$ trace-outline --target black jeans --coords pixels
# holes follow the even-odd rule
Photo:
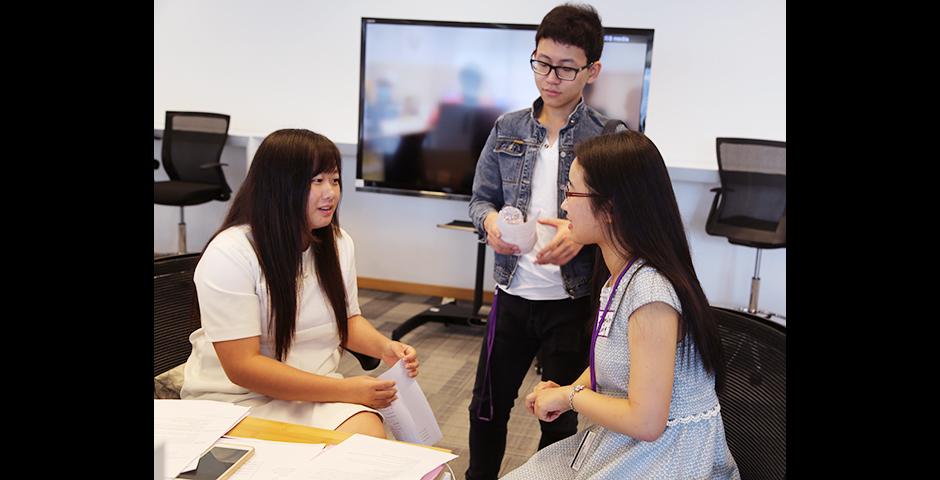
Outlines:
[[[489,416],[489,399],[484,397],[484,379],[486,364],[486,336],[484,336],[470,408],[469,467],[465,474],[466,480],[496,479],[504,455],[509,417],[521,384],[536,354],[539,353],[543,381],[551,380],[561,385],[569,384],[578,378],[587,367],[590,341],[590,297],[545,301],[532,301],[499,290],[497,301],[496,329],[490,361],[491,397],[493,408],[492,420],[478,419],[478,411],[485,417]],[[540,422],[541,436],[539,449],[572,435],[577,432],[577,413],[568,411],[553,422]]]

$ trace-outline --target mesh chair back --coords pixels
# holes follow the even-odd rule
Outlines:
[[[200,253],[154,258],[154,377],[185,362],[192,351],[188,336],[200,326],[193,317],[194,294],[193,274],[200,257]]]
[[[227,200],[230,190],[220,164],[221,154],[227,139],[230,116],[222,114],[197,112],[181,112],[167,111],[166,115],[164,135],[162,143],[162,158],[168,177],[172,180],[216,185],[221,187]]]
[[[725,370],[725,379],[719,398],[727,442],[743,479],[782,479],[786,477],[786,332],[784,327],[760,317],[741,312],[712,307],[719,324]]]
[[[735,138],[717,138],[716,145],[721,187],[715,197],[706,225],[706,231],[712,235],[728,237],[730,242],[762,248],[780,248],[786,246],[786,142]]]

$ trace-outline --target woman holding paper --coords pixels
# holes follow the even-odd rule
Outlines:
[[[202,327],[190,335],[193,351],[186,364],[181,398],[228,401],[251,408],[251,416],[381,437],[385,436],[381,415],[375,409],[387,407],[396,397],[395,382],[366,376],[344,378],[336,371],[343,348],[380,358],[390,366],[401,360],[411,378],[419,373],[415,348],[383,336],[360,314],[358,301],[353,240],[339,225],[336,213],[341,194],[339,150],[331,140],[308,130],[287,129],[274,132],[263,141],[220,229],[211,239],[200,260],[194,275]]]
[[[741,478],[727,445],[715,385],[722,372],[718,328],[693,267],[686,237],[666,166],[656,146],[640,132],[626,131],[592,138],[577,146],[562,207],[566,210],[573,240],[582,244],[598,244],[604,262],[596,266],[595,291],[599,291],[587,370],[569,386],[541,381],[526,398],[527,409],[542,421],[551,422],[567,411],[577,411],[594,425],[541,450],[505,479],[572,478],[699,478],[722,479]]]

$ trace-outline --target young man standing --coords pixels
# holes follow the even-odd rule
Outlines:
[[[496,479],[505,450],[508,419],[522,381],[539,349],[543,380],[565,385],[575,380],[587,367],[590,338],[590,280],[593,269],[594,250],[571,241],[564,211],[560,209],[576,144],[601,133],[608,119],[583,103],[583,89],[600,75],[603,32],[599,16],[592,6],[563,4],[550,11],[543,19],[536,33],[536,47],[529,61],[540,96],[530,108],[502,115],[496,122],[478,159],[469,209],[470,218],[495,252],[494,274],[498,289],[478,365],[470,410],[470,456],[467,480]],[[540,213],[538,242],[533,250],[520,256],[518,246],[501,241],[496,212],[506,205],[517,207],[528,219]],[[577,414],[569,411],[553,422],[541,422],[540,449],[577,432]]]

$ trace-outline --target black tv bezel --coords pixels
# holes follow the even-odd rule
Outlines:
[[[365,17],[361,17],[359,94],[356,166],[356,191],[395,194],[399,195],[469,201],[471,195],[415,188],[411,189],[383,185],[383,181],[367,180],[362,177],[363,121],[365,98],[365,71],[366,29],[368,24],[414,25],[521,30],[537,30],[538,25],[532,24],[499,23],[489,22],[469,22]],[[643,91],[646,99],[649,95],[649,79],[646,72],[651,70],[652,49],[655,29],[610,27],[604,27],[604,35],[619,35],[642,36],[647,38],[647,44],[643,83]],[[638,128],[641,133],[645,130],[646,112],[647,103],[641,102]]]

